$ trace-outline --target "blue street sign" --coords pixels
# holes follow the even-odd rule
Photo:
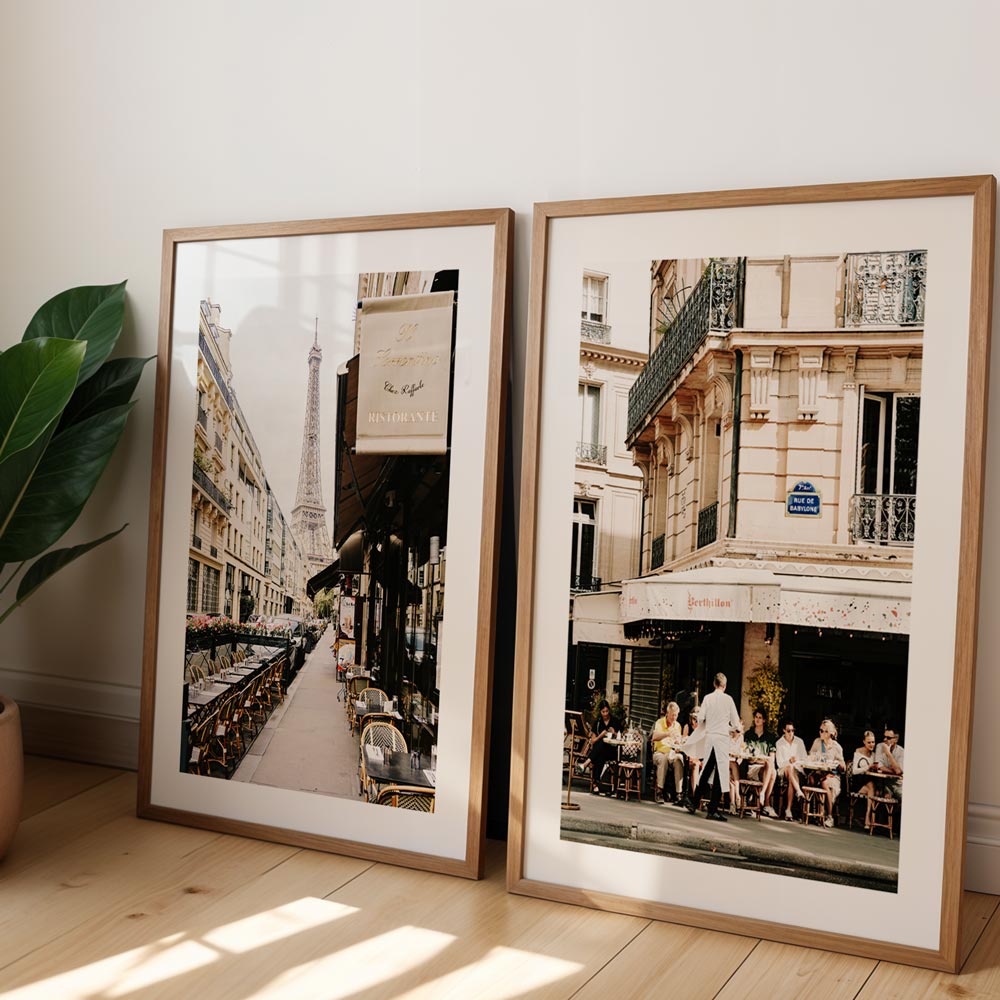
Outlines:
[[[792,516],[821,516],[821,497],[813,484],[807,481],[798,481],[787,495],[786,504],[786,514]]]

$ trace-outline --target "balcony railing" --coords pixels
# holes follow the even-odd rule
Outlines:
[[[607,464],[607,446],[588,442],[578,441],[576,447],[576,457],[577,461],[604,466]]]
[[[599,591],[602,583],[601,578],[583,574],[571,576],[571,589],[575,591]]]
[[[850,507],[850,519],[852,540],[856,543],[891,545],[912,545],[915,537],[915,496],[896,494],[857,494],[852,497]]]
[[[199,332],[199,349],[201,355],[212,374],[221,393],[228,407],[232,408],[233,402],[229,388],[224,379],[220,371],[206,339],[203,333]]]
[[[207,411],[199,407],[197,413],[197,422],[207,433],[208,419]]]
[[[207,473],[196,464],[193,464],[193,479],[196,485],[204,491],[209,498],[219,506],[222,511],[228,513],[229,507],[229,501],[225,495],[211,479]]]
[[[217,453],[221,456],[222,452],[223,444],[221,436],[217,432],[214,436],[214,446]]]
[[[654,569],[663,565],[665,556],[665,535],[662,534],[653,538],[651,548],[651,557],[650,568]]]
[[[719,505],[717,501],[699,510],[698,516],[697,541],[697,548],[704,547],[716,541],[718,536],[718,515]]]
[[[918,325],[924,323],[924,314],[927,262],[927,250],[913,251],[847,254],[847,284],[844,307],[845,326],[884,325]]]
[[[630,390],[628,409],[628,436],[635,434],[660,405],[673,381],[702,345],[710,332],[723,334],[742,324],[745,258],[711,261],[702,276],[672,322],[667,327],[644,369]]]
[[[606,324],[585,319],[581,321],[581,340],[600,344],[609,345],[611,342],[611,327]]]
[[[199,536],[195,535],[192,538],[192,547],[199,550],[202,548],[202,540]]]

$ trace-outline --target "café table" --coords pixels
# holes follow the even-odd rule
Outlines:
[[[368,778],[380,785],[391,784],[413,786],[427,788],[436,788],[436,772],[430,768],[431,761],[427,755],[420,754],[421,768],[411,767],[409,751],[389,751],[387,763],[386,754],[380,747],[365,747],[365,770]]]
[[[221,695],[229,691],[228,685],[213,683],[206,688],[199,690],[193,690],[189,688],[188,699],[189,705],[193,705],[201,707],[209,704]]]

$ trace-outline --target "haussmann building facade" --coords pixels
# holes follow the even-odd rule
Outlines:
[[[837,719],[845,748],[867,728],[903,723],[914,537],[926,255],[921,249],[762,259],[748,258],[653,262],[647,363],[630,391],[625,442],[643,476],[643,505],[639,561],[632,579],[574,599],[567,701],[571,705],[588,661],[605,661],[630,715],[647,729],[657,717],[661,697],[711,691],[713,673],[724,670],[745,722],[752,708],[741,695],[756,667],[768,660],[779,665],[790,715],[807,738],[825,715]]]

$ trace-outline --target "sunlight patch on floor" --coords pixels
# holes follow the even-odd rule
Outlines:
[[[525,950],[499,946],[493,948],[477,961],[408,991],[399,993],[397,1000],[442,1000],[449,997],[466,999],[474,996],[478,1000],[508,1000],[530,994],[532,990],[538,989],[575,974],[584,968],[583,964]]]
[[[199,938],[182,932],[166,936],[155,942],[1,994],[5,1000],[89,1000],[98,995],[112,998],[124,996],[203,968],[229,955],[245,953],[358,912],[357,908],[322,899],[306,897],[244,919],[212,929]]]
[[[291,998],[322,997],[326,1000],[341,1000],[407,973],[432,959],[457,939],[451,934],[410,926],[404,926],[335,951],[286,971],[256,991],[246,996],[245,1000],[287,1000]]]

